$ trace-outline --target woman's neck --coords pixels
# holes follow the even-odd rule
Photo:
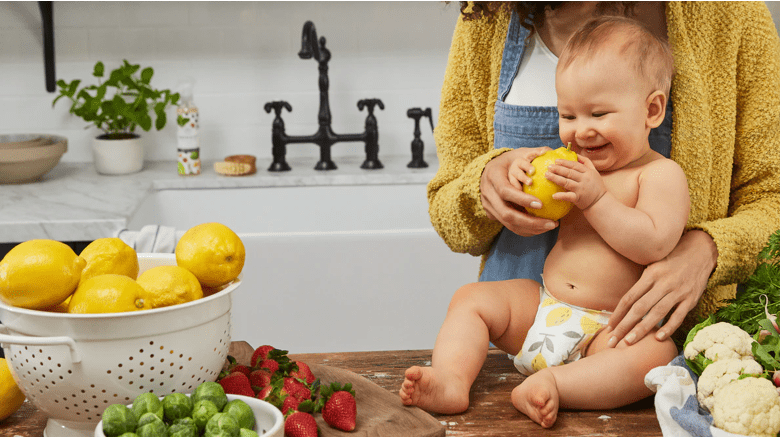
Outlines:
[[[555,9],[546,11],[543,25],[536,29],[540,37],[545,44],[555,55],[559,56],[571,35],[587,22],[597,16],[599,2],[565,2]],[[633,11],[633,17],[649,28],[653,33],[666,40],[667,36],[665,9],[665,2],[636,2]]]

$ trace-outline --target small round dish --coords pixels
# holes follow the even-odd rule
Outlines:
[[[255,424],[254,431],[258,432],[259,437],[284,437],[284,418],[280,410],[269,403],[259,399],[245,396],[228,394],[228,400],[240,399],[248,404],[254,413],[255,419]],[[95,428],[94,437],[106,437],[103,433],[101,420]]]
[[[62,156],[67,150],[67,138],[58,136],[37,134],[16,134],[14,135],[0,135],[0,184],[17,184],[37,181],[44,175],[53,169],[59,162]]]

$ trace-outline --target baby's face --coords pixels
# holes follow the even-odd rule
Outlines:
[[[578,59],[556,74],[556,87],[558,102],[560,138],[564,144],[571,142],[573,151],[590,159],[598,171],[607,171],[619,169],[636,160],[649,150],[648,99],[651,89],[650,85],[638,75],[628,63],[615,55],[607,53],[586,59]]]

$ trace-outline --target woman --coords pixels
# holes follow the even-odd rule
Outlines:
[[[640,2],[633,5],[587,2],[522,2],[513,5],[482,3],[467,7],[457,23],[444,82],[438,125],[435,134],[440,167],[427,189],[433,226],[452,250],[483,256],[480,280],[496,280],[520,277],[538,279],[542,264],[555,239],[555,222],[525,213],[535,199],[510,185],[507,172],[518,147],[559,147],[553,86],[544,82],[545,58],[554,60],[569,37],[580,26],[598,14],[625,14],[642,22],[657,35],[669,40],[675,59],[675,70],[666,124],[651,133],[651,146],[677,162],[684,170],[690,187],[691,209],[687,229],[674,251],[665,259],[647,266],[640,280],[624,296],[610,320],[610,347],[622,340],[632,345],[662,321],[656,337],[662,341],[683,325],[688,328],[735,295],[737,283],[749,277],[756,265],[756,257],[771,233],[780,227],[780,41],[765,3],[701,2],[680,3]]]

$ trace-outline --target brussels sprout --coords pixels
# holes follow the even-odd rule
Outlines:
[[[198,437],[199,435],[197,429],[193,423],[192,423],[190,418],[184,418],[190,420],[190,422],[187,422],[183,419],[179,419],[170,426],[167,431],[167,437]]]
[[[175,420],[180,418],[189,417],[191,414],[193,405],[191,399],[183,393],[171,393],[163,398],[162,402],[164,413],[164,419],[167,423],[171,423]]]
[[[194,402],[192,414],[192,418],[199,432],[203,432],[207,423],[212,416],[219,412],[217,408],[212,401],[205,399]]]
[[[222,412],[230,415],[238,421],[240,428],[251,429],[255,426],[255,420],[253,410],[243,401],[239,399],[235,399],[228,402],[222,411]]]
[[[124,405],[118,404],[112,404],[106,408],[102,414],[103,428],[103,433],[108,437],[117,437],[125,433],[135,431],[137,424],[137,419],[132,410]]]
[[[228,402],[227,397],[223,388],[218,382],[207,381],[200,384],[195,390],[192,395],[192,401],[196,402],[203,399],[207,399],[213,402],[220,412]]]
[[[137,418],[139,418],[144,414],[148,412],[155,413],[162,421],[163,417],[163,407],[162,402],[157,395],[147,392],[149,393],[144,393],[136,397],[133,402],[131,408]]]
[[[149,417],[149,422],[143,425],[138,427],[135,432],[140,437],[167,437],[167,431],[165,423],[154,415],[153,413],[146,413],[145,416]],[[152,415],[155,418],[151,418]]]
[[[239,437],[240,433],[240,428],[237,421],[231,416],[225,413],[217,413],[207,422],[204,437]]]
[[[137,427],[140,427],[150,423],[158,422],[163,423],[163,420],[154,413],[148,412],[149,413],[144,413],[138,420]]]
[[[241,427],[239,437],[259,437],[259,434],[255,431],[250,429],[242,428]]]

